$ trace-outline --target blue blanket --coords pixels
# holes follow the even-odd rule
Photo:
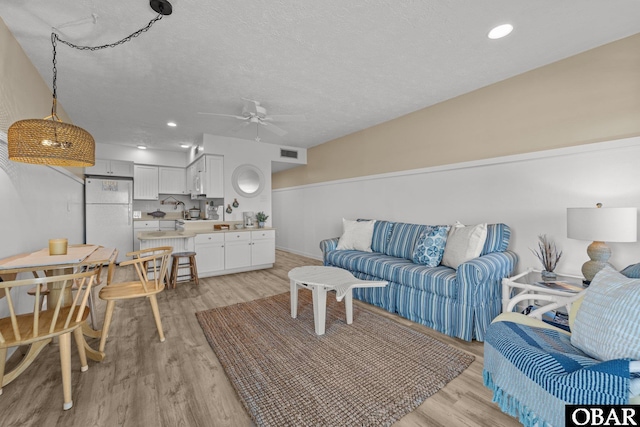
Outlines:
[[[495,322],[488,328],[484,345],[484,384],[493,391],[493,401],[499,404],[502,411],[518,418],[524,426],[531,427],[564,426],[564,404],[628,404],[630,376],[628,359],[603,362],[591,358],[570,344],[570,336],[551,330],[526,326],[511,322]]]

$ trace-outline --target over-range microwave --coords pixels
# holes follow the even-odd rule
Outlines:
[[[205,188],[204,190],[205,175],[204,171],[198,171],[193,177],[193,191],[191,194],[191,200],[202,199],[206,198]]]

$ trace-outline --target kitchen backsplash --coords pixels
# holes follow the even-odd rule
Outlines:
[[[173,204],[177,201],[184,203],[184,210],[188,211],[190,209],[194,207],[198,208],[204,212],[206,207],[205,204],[213,200],[215,206],[224,205],[224,198],[201,200],[191,200],[190,195],[165,195],[161,194],[158,201],[148,200],[133,200],[133,211],[141,211],[143,215],[158,210],[162,211],[168,214],[173,213],[182,213],[183,209],[183,205],[177,204],[179,205]],[[160,203],[165,200],[165,204]]]

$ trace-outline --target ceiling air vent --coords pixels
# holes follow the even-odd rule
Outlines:
[[[296,159],[298,158],[298,153],[297,151],[291,150],[281,149],[281,157],[291,158]]]

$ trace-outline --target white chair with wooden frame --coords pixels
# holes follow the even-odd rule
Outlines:
[[[0,319],[0,389],[12,381],[29,366],[43,349],[54,337],[58,337],[63,388],[63,409],[68,411],[73,405],[71,393],[71,333],[74,334],[81,363],[81,372],[87,371],[88,367],[81,326],[85,323],[90,311],[87,305],[91,289],[95,284],[101,269],[100,266],[80,273],[17,280],[15,272],[4,270],[2,275],[5,280],[0,283],[0,293],[5,295],[10,316]],[[17,314],[12,295],[12,289],[26,289],[35,285],[36,289],[33,311],[23,314]],[[18,365],[10,372],[5,374],[5,362],[8,347],[30,345],[29,351]],[[40,289],[45,285],[51,285],[54,281],[61,286],[63,292],[59,292],[55,301],[49,300],[48,310],[40,310]],[[64,305],[64,290],[75,285],[77,290],[70,305]]]
[[[165,288],[165,280],[169,261],[173,248],[169,246],[141,250],[127,253],[132,259],[120,263],[119,267],[125,267],[129,265],[133,265],[139,280],[109,284],[101,289],[99,293],[99,298],[107,302],[99,349],[103,354],[106,343],[116,301],[144,297],[149,299],[161,342],[165,342],[156,295]]]

